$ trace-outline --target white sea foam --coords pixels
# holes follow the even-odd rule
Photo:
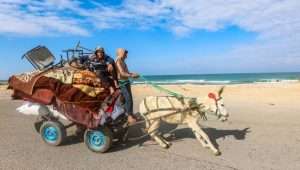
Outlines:
[[[260,80],[253,82],[256,83],[295,83],[300,82],[300,80],[290,79],[260,79]]]
[[[150,81],[151,83],[158,84],[229,84],[232,82],[228,80],[219,80],[221,81],[213,80],[195,80],[191,79],[189,80],[174,80],[158,81]],[[135,81],[134,84],[145,84],[145,82],[143,81]]]
[[[238,84],[253,83],[257,84],[262,83],[295,83],[300,82],[300,80],[292,79],[261,79],[254,81],[239,81],[221,80],[206,80],[200,79],[202,80],[197,80],[190,79],[188,80],[161,80],[157,81],[153,80],[154,81],[148,81],[154,84],[166,85],[171,84],[169,85],[176,84],[204,84],[202,85],[209,84],[207,85],[211,84],[214,85],[214,84],[218,85],[227,84]],[[133,84],[147,84],[143,81],[134,81]]]

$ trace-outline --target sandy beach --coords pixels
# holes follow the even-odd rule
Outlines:
[[[224,96],[225,104],[230,114],[229,121],[224,123],[216,121],[212,116],[208,121],[204,122],[205,130],[216,145],[220,148],[222,155],[216,158],[209,150],[203,148],[194,138],[190,130],[183,126],[179,126],[177,131],[173,131],[175,136],[172,147],[167,150],[161,149],[158,145],[154,145],[145,140],[132,142],[130,146],[118,146],[110,152],[103,155],[99,155],[89,152],[82,142],[76,142],[60,147],[55,148],[45,145],[33,129],[34,117],[21,115],[14,110],[21,102],[19,101],[11,101],[9,97],[10,93],[4,86],[0,86],[0,151],[0,169],[22,169],[22,164],[16,162],[26,162],[27,169],[44,169],[48,167],[64,169],[71,169],[75,168],[84,169],[89,165],[89,169],[103,168],[120,169],[300,169],[300,98],[300,83],[270,83],[268,84],[254,84],[226,85]],[[168,85],[164,87],[188,96],[202,96],[215,91],[222,86],[216,85],[187,85]],[[139,102],[147,95],[166,95],[146,85],[134,85],[133,89],[135,109],[137,111]],[[174,125],[165,125],[162,130],[168,136],[168,131],[174,129]],[[130,131],[130,136],[136,136],[137,128]],[[141,142],[145,142],[143,147],[138,147]]]
[[[7,85],[0,85],[0,99],[6,99],[10,97],[11,91],[9,90],[7,90]]]

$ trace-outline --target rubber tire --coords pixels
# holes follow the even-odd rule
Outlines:
[[[34,123],[34,127],[37,133],[40,133],[40,131],[42,124],[46,121],[43,120],[39,120],[41,121],[37,121]]]
[[[38,117],[34,124],[34,127],[38,134],[39,132],[40,134],[40,129],[43,123],[47,121],[48,120],[42,117],[43,116],[38,116]]]
[[[106,127],[101,127],[95,130],[90,129],[86,129],[85,133],[84,134],[84,142],[89,150],[90,150],[97,153],[104,153],[109,150],[112,144],[113,136],[111,130]],[[99,131],[104,135],[105,139],[104,144],[101,148],[97,149],[97,150],[91,147],[89,143],[88,133],[94,131]]]
[[[57,146],[61,144],[62,144],[66,137],[66,130],[64,126],[61,122],[55,121],[47,121],[43,122],[43,123],[40,128],[40,134],[44,142],[52,146]],[[48,127],[54,127],[57,131],[58,136],[56,141],[54,142],[50,142],[46,140],[43,136],[43,132],[45,128],[47,128]]]

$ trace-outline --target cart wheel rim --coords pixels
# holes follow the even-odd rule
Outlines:
[[[49,126],[50,127],[46,127],[43,132],[43,137],[47,142],[51,143],[55,143],[57,141],[58,137],[58,131],[55,127]]]
[[[98,131],[89,131],[87,135],[88,141],[88,145],[94,150],[98,150],[102,148],[105,144],[105,136],[102,132]]]

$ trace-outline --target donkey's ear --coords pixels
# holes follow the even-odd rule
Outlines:
[[[224,90],[225,86],[222,86],[218,91],[218,96],[220,97],[222,94]]]

